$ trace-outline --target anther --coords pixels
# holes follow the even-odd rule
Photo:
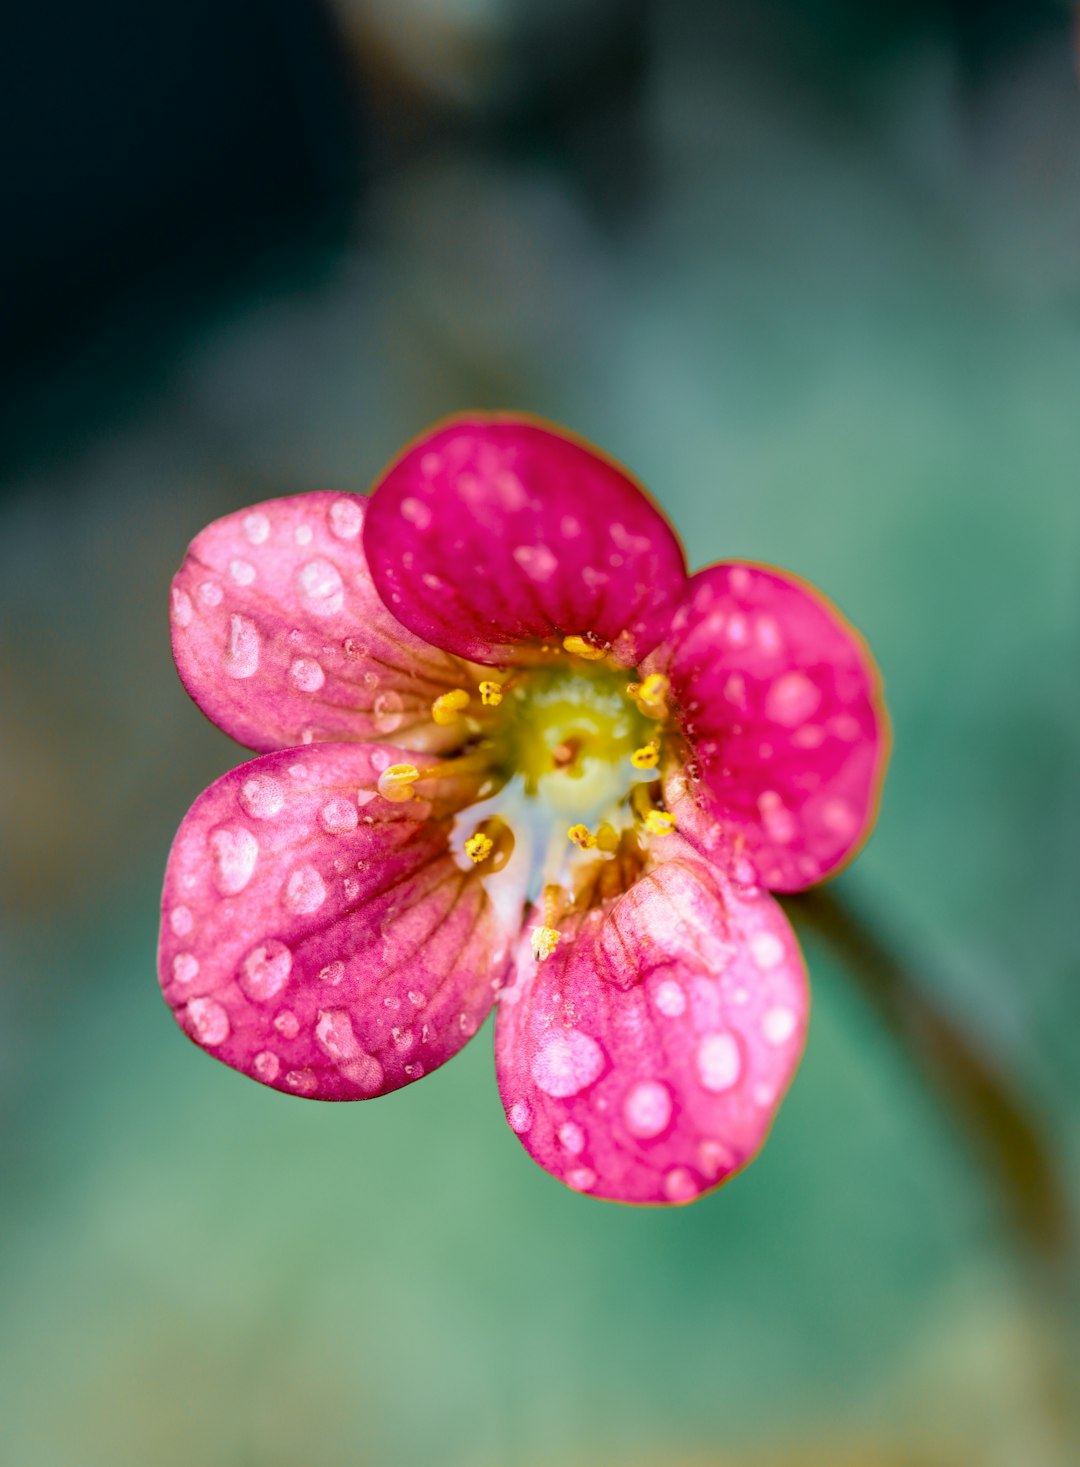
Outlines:
[[[652,740],[647,744],[633,751],[631,755],[631,762],[634,768],[641,770],[647,770],[655,768],[659,764],[660,752],[658,740]]]
[[[495,707],[500,704],[504,696],[502,687],[498,682],[486,680],[479,683],[479,691],[482,704],[489,707]]]
[[[610,823],[604,822],[598,829],[596,835],[597,848],[606,853],[611,854],[618,850],[620,842],[620,835]]]
[[[634,701],[642,713],[651,718],[662,719],[668,715],[667,695],[670,689],[670,680],[662,674],[651,673],[640,683],[628,684],[627,693]]]
[[[420,772],[416,766],[409,764],[393,764],[380,774],[377,784],[379,794],[388,801],[394,803],[403,803],[413,798],[414,792],[412,786],[420,776]]]
[[[675,819],[670,813],[656,809],[650,809],[644,817],[644,825],[649,834],[656,835],[664,835],[671,834],[675,829]]]
[[[570,653],[585,660],[594,661],[602,660],[606,655],[606,647],[596,645],[580,635],[567,635],[563,639],[563,648]]]
[[[539,962],[543,961],[553,954],[560,940],[561,935],[555,928],[544,925],[533,929],[531,935],[531,945],[534,958]]]
[[[494,843],[490,837],[482,831],[478,831],[465,841],[464,847],[465,851],[474,864],[478,865],[487,860],[494,848]]]
[[[470,702],[470,695],[465,689],[456,688],[437,697],[432,704],[431,709],[432,718],[437,725],[446,726],[457,721]]]
[[[567,833],[569,840],[582,850],[589,850],[597,847],[597,839],[584,824],[576,824],[569,829]]]

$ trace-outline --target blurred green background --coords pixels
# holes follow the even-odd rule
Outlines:
[[[870,639],[885,673],[896,747],[876,836],[839,887],[905,959],[921,996],[951,1018],[1024,1104],[1068,1188],[1080,1157],[1078,1034],[1080,390],[1080,97],[1070,5],[651,0],[276,0],[161,7],[106,0],[8,14],[0,70],[5,228],[0,250],[0,1107],[0,1462],[16,1467],[644,1464],[919,1464],[1057,1467],[1075,1460],[1076,1278],[1026,1247],[978,1153],[840,963],[807,940],[816,1003],[806,1059],[763,1156],[728,1189],[688,1210],[629,1210],[585,1201],[534,1167],[502,1120],[488,1032],[425,1083],[371,1105],[318,1107],[262,1090],[193,1049],[170,1021],[153,974],[159,883],[171,834],[194,795],[242,756],[185,698],[167,650],[166,586],[190,538],[210,518],[276,492],[364,486],[402,442],[437,416],[466,407],[522,407],[570,425],[632,466],[672,514],[696,564],[738,555],[786,565],[828,592]]]

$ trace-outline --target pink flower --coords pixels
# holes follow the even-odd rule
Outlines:
[[[437,1068],[465,1045],[498,999],[495,1039],[499,1085],[509,1123],[533,1158],[575,1190],[630,1202],[686,1202],[726,1180],[758,1151],[802,1052],[809,1011],[805,970],[793,932],[768,890],[796,891],[836,871],[869,832],[887,755],[887,728],[876,671],[864,644],[824,599],[787,573],[731,561],[687,577],[682,549],[663,516],[624,469],[568,434],[523,417],[470,415],[436,427],[403,452],[367,497],[317,492],[268,502],[217,520],[196,538],[172,587],[173,652],[186,689],[218,727],[262,754],[206,789],[180,825],[165,875],[159,970],[165,995],[185,1033],[219,1059],[273,1088],[322,1100],[358,1100],[394,1090]]]

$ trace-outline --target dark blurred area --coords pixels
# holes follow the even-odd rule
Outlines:
[[[362,491],[399,445],[438,416],[467,407],[524,408],[566,423],[629,464],[666,505],[697,565],[732,555],[785,565],[825,589],[867,636],[884,670],[896,745],[878,831],[843,884],[933,1013],[1017,1093],[1076,1203],[1080,998],[1075,906],[1080,785],[1077,577],[1080,542],[1080,108],[1073,7],[1065,3],[656,0],[192,0],[184,6],[9,6],[0,25],[0,1107],[5,1156],[0,1221],[0,1460],[24,1467],[319,1463],[523,1467],[546,1463],[1065,1467],[1076,1459],[1076,1280],[1028,1255],[950,1115],[829,945],[804,932],[816,1006],[805,1064],[761,1160],[729,1189],[689,1210],[646,1212],[589,1205],[535,1169],[502,1125],[486,1033],[436,1076],[375,1106],[315,1107],[264,1094],[185,1044],[156,994],[154,951],[160,878],[172,832],[199,790],[244,756],[188,703],[170,662],[165,611],[169,576],[208,519],[274,494],[331,486]]]

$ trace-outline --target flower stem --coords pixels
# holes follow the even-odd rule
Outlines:
[[[798,930],[821,941],[852,975],[910,1059],[966,1131],[1004,1215],[1028,1256],[1055,1268],[1067,1265],[1074,1237],[1069,1199],[1056,1157],[1031,1106],[1003,1067],[936,1001],[932,986],[917,978],[914,965],[849,898],[846,880],[783,899],[783,904]]]

